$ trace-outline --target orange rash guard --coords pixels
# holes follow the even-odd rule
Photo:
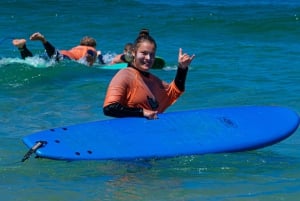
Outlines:
[[[183,92],[178,89],[173,81],[169,84],[161,80],[157,77],[149,73],[149,76],[145,76],[137,70],[131,67],[129,67],[119,71],[114,77],[111,81],[109,85],[103,107],[105,107],[111,104],[118,103],[124,106],[132,108],[142,108],[150,110],[156,110],[160,113],[164,112],[170,105],[174,103]]]
[[[78,45],[80,46],[77,46],[69,50],[62,50],[60,51],[61,53],[62,54],[70,58],[70,59],[77,60],[78,60],[84,57],[85,56],[86,56],[88,50],[91,50],[95,52],[96,55],[97,53],[95,49],[95,48],[88,46],[84,46]]]

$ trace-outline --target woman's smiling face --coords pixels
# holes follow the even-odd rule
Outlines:
[[[137,48],[134,52],[134,66],[138,69],[142,71],[147,71],[151,68],[154,63],[155,59],[155,50],[156,52],[155,44],[154,44],[149,41],[144,41],[140,43],[139,44]]]

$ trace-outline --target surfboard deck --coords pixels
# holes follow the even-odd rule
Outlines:
[[[119,63],[115,64],[107,64],[99,66],[97,66],[98,69],[113,70],[119,70],[127,67],[128,64],[126,63]]]
[[[252,150],[265,147],[279,142],[288,137],[296,130],[299,124],[299,116],[293,111],[287,108],[270,106],[243,106],[239,107],[216,108],[164,113],[159,115],[159,118],[155,120],[148,120],[144,118],[121,118],[102,120],[94,122],[90,122],[42,131],[24,137],[23,141],[27,147],[31,148],[38,142],[43,142],[43,146],[37,149],[36,154],[39,157],[60,160],[125,160],[141,158],[159,158],[172,157],[184,155],[193,155],[213,153],[226,153]]]
[[[119,63],[115,64],[110,64],[112,65],[108,64],[99,66],[97,68],[101,69],[110,70],[119,70],[127,67],[128,64],[126,63]],[[165,67],[165,63],[164,59],[160,57],[156,57],[155,60],[155,61],[152,67],[154,69],[163,69],[161,68]]]

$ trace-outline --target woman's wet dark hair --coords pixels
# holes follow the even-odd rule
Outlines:
[[[135,41],[134,44],[134,49],[136,50],[139,46],[139,44],[145,41],[147,41],[154,44],[155,51],[157,46],[155,40],[151,37],[148,29],[141,29],[138,36]]]

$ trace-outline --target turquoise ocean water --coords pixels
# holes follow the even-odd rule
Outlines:
[[[220,1],[195,0],[125,1],[107,0],[81,1],[3,0],[0,7],[0,114],[0,190],[1,200],[94,200],[162,200],[166,201],[183,200],[231,200],[298,200],[300,195],[300,129],[289,138],[276,145],[250,152],[181,157],[143,162],[90,161],[68,162],[32,158],[24,163],[20,162],[27,149],[21,140],[23,136],[40,130],[108,118],[102,114],[102,104],[108,82],[116,72],[94,68],[89,68],[74,62],[64,62],[57,64],[45,62],[37,57],[23,61],[11,43],[12,38],[27,38],[34,32],[39,31],[45,35],[47,39],[59,49],[68,49],[78,44],[82,36],[89,35],[95,37],[106,61],[110,60],[113,55],[121,52],[125,43],[133,41],[141,28],[148,28],[158,44],[157,54],[165,59],[167,66],[161,70],[152,70],[153,73],[169,82],[174,78],[178,51],[181,46],[185,52],[197,54],[188,74],[186,92],[168,111],[215,107],[250,105],[272,105],[289,107],[300,114],[300,1],[266,1],[252,0]],[[28,41],[27,45],[36,56],[43,53],[42,45],[38,42]]]

